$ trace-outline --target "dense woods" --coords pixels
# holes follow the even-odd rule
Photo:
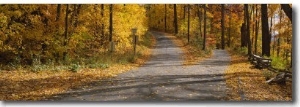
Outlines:
[[[233,89],[231,101],[238,99],[242,90],[248,98],[258,100],[275,100],[281,99],[292,100],[292,87],[290,82],[286,87],[279,86],[272,86],[265,82],[265,77],[276,79],[269,68],[279,71],[287,71],[292,69],[293,26],[292,19],[293,8],[291,4],[0,4],[0,91],[0,100],[41,100],[75,87],[82,86],[98,80],[109,78],[136,68],[145,63],[156,50],[151,50],[163,47],[162,52],[166,58],[155,62],[161,65],[160,61],[174,64],[172,52],[183,58],[183,66],[205,66],[205,69],[212,69],[202,72],[215,72],[213,67],[228,66],[224,72],[226,85]],[[222,55],[218,55],[223,58],[224,53],[230,53],[227,66],[224,61],[213,59],[207,66],[199,64],[203,59],[211,58],[214,51],[223,51]],[[179,83],[176,79],[189,79],[188,75],[176,77],[172,75],[172,80],[178,86],[189,82]],[[192,83],[205,83],[209,81],[194,81],[196,77],[206,77],[206,75],[192,74]],[[174,46],[167,45],[155,47],[158,42],[166,41]],[[219,80],[220,75],[212,75],[211,83]],[[158,80],[165,82],[158,87],[168,86],[170,81]],[[143,77],[136,80],[125,79],[125,82],[139,81],[143,81]],[[149,80],[149,90],[156,85]],[[173,47],[182,49],[182,55],[178,50],[174,51]],[[160,70],[165,66],[174,66],[171,64],[159,66]],[[158,93],[151,93],[148,95],[153,96]],[[155,38],[157,36],[164,36],[164,38]],[[281,77],[285,79],[285,72]],[[198,90],[194,91],[210,91],[210,90]],[[154,68],[151,63],[147,65]],[[113,86],[114,82],[107,84]],[[292,77],[291,72],[287,77]],[[156,80],[152,76],[150,80]],[[163,78],[164,74],[158,77]],[[263,63],[258,64],[258,60]],[[173,71],[169,69],[168,73]],[[221,87],[212,87],[218,89]],[[110,88],[106,90],[115,90]]]
[[[145,4],[141,5],[135,4],[2,4],[0,7],[0,54],[1,66],[16,65],[32,65],[36,63],[46,64],[50,63],[63,64],[68,64],[75,60],[81,60],[87,57],[91,57],[96,54],[108,52],[111,49],[117,53],[122,53],[126,52],[132,48],[131,28],[137,28],[137,35],[141,37],[145,35],[148,30],[159,30],[175,34],[185,40],[189,44],[196,44],[200,49],[209,50],[216,48],[224,49],[226,47],[249,54],[253,53],[272,58],[279,61],[273,63],[283,68],[287,66],[291,66],[292,50],[292,6],[288,4],[223,4]]]
[[[166,5],[159,4],[147,5],[149,9],[149,28],[169,32],[175,34],[185,40],[190,44],[199,44],[203,50],[216,48],[225,49],[225,43],[227,47],[249,55],[253,53],[267,57],[271,57],[273,60],[272,64],[277,67],[282,69],[291,67],[292,45],[292,20],[291,16],[292,10],[292,6],[288,4],[260,4],[262,5],[254,4],[182,4],[170,4]]]
[[[112,5],[106,4],[97,4],[93,5],[79,4],[39,4],[32,5],[26,4],[4,5],[4,4],[0,6],[0,27],[1,29],[0,33],[1,37],[0,42],[0,56],[1,64],[6,65],[18,64],[25,65],[31,65],[38,62],[43,64],[52,63],[57,63],[66,64],[76,60],[93,56],[100,53],[104,53],[108,51],[110,42],[114,43],[116,52],[123,53],[131,49],[131,28],[138,28],[137,33],[138,36],[143,36],[148,29],[147,24],[146,10],[143,6],[135,4],[116,4]]]

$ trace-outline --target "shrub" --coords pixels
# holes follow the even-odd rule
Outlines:
[[[270,71],[266,70],[262,71],[262,72],[266,80],[268,80],[274,76],[274,73]]]
[[[283,69],[287,68],[288,64],[288,62],[282,58],[278,57],[272,57],[274,56],[271,57],[272,61],[271,63],[272,67],[279,69]]]
[[[246,47],[242,47],[238,49],[238,53],[244,55],[248,54],[248,48]]]
[[[75,72],[79,71],[80,67],[80,65],[78,64],[71,64],[69,68],[70,71]]]

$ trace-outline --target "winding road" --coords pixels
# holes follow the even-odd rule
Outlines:
[[[226,99],[226,85],[224,77],[224,73],[230,62],[230,57],[226,51],[222,50],[214,50],[212,57],[191,66],[183,66],[182,52],[180,48],[176,46],[173,42],[162,33],[158,32],[152,32],[152,33],[158,41],[154,49],[152,58],[142,66],[137,69],[132,70],[119,75],[113,78],[104,80],[100,80],[91,84],[90,86],[78,89],[73,89],[68,91],[63,94],[58,95],[52,100],[57,101],[57,100],[66,101],[221,101]]]

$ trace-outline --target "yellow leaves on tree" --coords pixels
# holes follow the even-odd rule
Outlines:
[[[117,43],[116,49],[120,50],[122,49],[131,48],[132,42],[131,29],[133,28],[137,28],[137,32],[136,34],[137,36],[141,36],[145,34],[148,29],[147,28],[147,19],[144,7],[140,5],[136,4],[132,4],[124,5],[126,6],[119,4],[121,5],[114,5],[114,23],[113,21],[114,27],[113,38]]]

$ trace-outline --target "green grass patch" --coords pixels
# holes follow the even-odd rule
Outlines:
[[[289,65],[288,61],[283,59],[284,58],[271,56],[270,58],[272,59],[271,65],[273,65],[271,66],[277,69],[285,69],[289,67]]]

